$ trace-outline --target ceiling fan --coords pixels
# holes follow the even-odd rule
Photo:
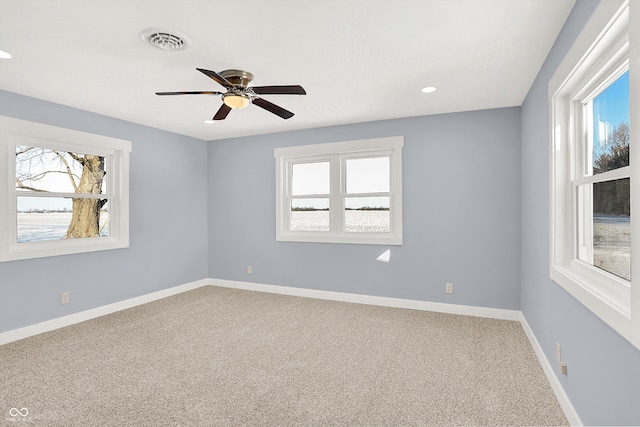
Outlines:
[[[246,107],[250,104],[256,105],[264,109],[285,119],[290,118],[295,114],[260,97],[260,95],[306,95],[305,89],[298,85],[268,86],[253,86],[254,76],[250,72],[232,69],[223,71],[219,73],[201,68],[196,69],[214,80],[225,88],[227,92],[207,91],[156,92],[156,95],[192,95],[196,94],[211,95],[221,95],[223,103],[219,110],[214,114],[213,120],[224,120],[232,109],[241,109]]]

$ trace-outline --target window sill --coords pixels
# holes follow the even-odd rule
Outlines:
[[[118,239],[114,237],[95,237],[89,238],[62,240],[22,243],[17,244],[5,249],[0,252],[0,262],[21,260],[46,257],[84,253],[107,250],[128,248],[129,244],[128,240]]]
[[[304,234],[282,234],[276,237],[276,241],[290,242],[323,243],[359,244],[382,245],[403,245],[402,237],[387,236],[373,235],[344,235],[316,234],[312,235]]]
[[[551,268],[551,278],[584,305],[620,334],[633,343],[631,332],[631,287],[622,280],[598,271],[594,268],[579,261],[573,261],[566,265],[557,265]],[[640,343],[634,343],[638,347]]]

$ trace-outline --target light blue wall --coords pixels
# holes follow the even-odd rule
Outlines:
[[[214,278],[379,296],[519,310],[520,300],[520,108],[500,109],[400,119],[216,141],[209,143],[209,276]],[[387,264],[375,260],[388,246],[336,244],[312,244],[275,241],[275,147],[344,141],[398,135],[404,136],[403,165],[403,197],[404,245],[391,247],[391,262]],[[455,294],[445,294],[445,282],[454,282]],[[247,275],[247,265],[253,266],[253,275]]]
[[[0,332],[6,331],[131,298],[207,277],[207,229],[206,208],[207,144],[202,141],[115,119],[7,92],[0,91],[0,115],[8,116],[132,141],[130,172],[130,248],[92,253],[0,263]],[[70,304],[60,305],[61,292],[70,292]]]
[[[579,0],[521,108],[511,108],[409,118],[224,140],[210,143],[10,93],[0,91],[0,114],[134,141],[131,162],[131,248],[122,250],[0,263],[0,332],[6,331],[208,277],[334,291],[506,309],[521,309],[550,361],[555,361],[555,342],[561,342],[569,376],[557,375],[584,423],[589,424],[640,424],[640,352],[549,279],[548,129],[547,82],[597,4],[597,0]],[[404,135],[404,246],[393,246],[389,265],[374,260],[388,246],[288,243],[275,241],[275,177],[273,149],[277,147],[379,137]],[[59,305],[60,292],[71,292],[71,304]],[[445,281],[456,284],[454,295],[444,294]],[[246,275],[246,265],[253,265],[254,275]]]
[[[578,0],[564,27],[530,91],[522,107],[522,311],[554,369],[583,423],[590,425],[640,425],[640,352],[556,284],[549,279],[549,193],[548,106],[547,93],[548,81],[599,2],[592,0]],[[568,377],[557,372],[555,348],[556,341],[562,345],[562,357],[568,365]]]

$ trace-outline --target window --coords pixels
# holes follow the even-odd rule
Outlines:
[[[402,245],[402,137],[383,138],[281,148],[274,149],[276,161],[276,240],[283,241]]]
[[[633,54],[631,38],[638,36],[629,32],[629,15],[640,11],[630,11],[629,1],[614,1],[601,3],[550,82],[549,93],[551,104],[551,255],[550,272],[553,279],[601,318],[640,349],[640,310],[640,295],[638,288],[640,272],[640,246],[636,242],[640,237],[639,203],[633,196],[638,180],[636,171],[640,169],[640,158],[634,130],[640,123],[632,123],[632,110],[638,106],[638,89],[630,85],[630,78],[640,65],[634,61],[638,53]]]
[[[128,159],[131,148],[131,142],[0,116],[0,162],[2,173],[0,177],[0,197],[8,202],[0,209],[0,228],[2,232],[0,242],[0,261],[24,259],[128,247]]]
[[[630,151],[629,112],[629,80],[628,64],[625,60],[622,70],[616,72],[603,82],[604,86],[581,102],[582,130],[575,139],[579,149],[575,154],[576,166],[572,187],[575,188],[577,228],[577,258],[589,264],[619,277],[627,282],[631,280],[630,248],[631,243],[630,178],[629,155]]]

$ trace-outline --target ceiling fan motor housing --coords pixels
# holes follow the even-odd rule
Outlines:
[[[231,70],[225,70],[219,73],[221,77],[222,77],[235,86],[239,86],[245,88],[252,86],[254,82],[254,75],[249,72],[241,70],[229,69]]]

